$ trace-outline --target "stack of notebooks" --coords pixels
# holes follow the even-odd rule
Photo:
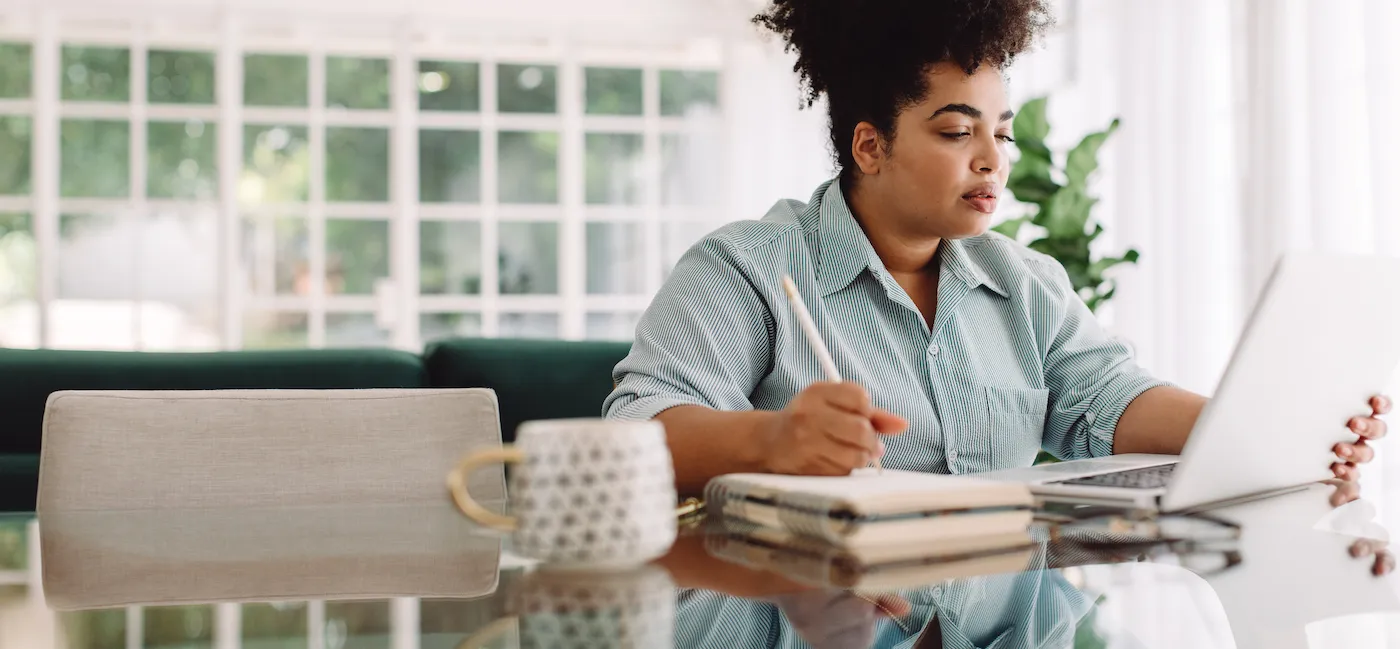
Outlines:
[[[1034,500],[1025,485],[987,481],[975,478],[891,470],[863,470],[846,477],[815,477],[733,473],[710,481],[705,494],[708,510],[720,519],[719,529],[707,539],[709,550],[720,558],[772,571],[798,581],[822,587],[869,589],[903,588],[948,579],[1021,570],[1031,558],[1033,543],[1028,533]]]

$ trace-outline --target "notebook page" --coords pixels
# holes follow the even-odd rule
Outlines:
[[[856,470],[849,476],[828,477],[818,476],[800,476],[765,474],[734,474],[721,478],[779,492],[800,492],[859,502],[900,493],[926,493],[932,491],[940,491],[985,488],[989,482],[975,478],[886,469],[881,473],[872,468]]]

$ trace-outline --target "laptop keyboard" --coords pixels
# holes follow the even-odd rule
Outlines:
[[[1168,464],[1066,480],[1058,481],[1054,484],[1077,485],[1085,485],[1140,489],[1150,489],[1163,488],[1167,486],[1177,464]]]

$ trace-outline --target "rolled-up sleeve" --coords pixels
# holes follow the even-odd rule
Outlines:
[[[751,394],[772,365],[773,314],[752,280],[752,266],[744,257],[742,251],[718,235],[711,235],[686,252],[637,325],[632,351],[614,369],[615,388],[602,405],[605,418],[647,420],[670,408],[682,405],[700,405],[719,410],[752,410]]]
[[[1115,430],[1122,415],[1132,401],[1148,389],[1171,384],[1152,376],[1135,362],[1131,348],[1104,331],[1093,314],[1075,293],[1064,269],[1057,263],[1048,261],[1037,264],[1054,294],[1051,299],[1057,303],[1058,324],[1049,346],[1045,364],[1046,384],[1050,391],[1050,411],[1047,417],[1042,446],[1057,457],[1066,460],[1112,455]]]

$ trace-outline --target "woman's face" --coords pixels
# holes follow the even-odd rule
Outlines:
[[[897,117],[893,145],[887,150],[861,137],[863,128],[869,137],[877,137],[868,122],[857,126],[854,142],[857,164],[863,168],[857,190],[879,207],[881,212],[895,218],[892,224],[908,235],[933,238],[965,238],[985,232],[1003,194],[1010,170],[1010,150],[1013,145],[1011,111],[999,69],[985,65],[969,76],[955,64],[939,63],[926,72],[929,91],[924,100],[903,110]]]

